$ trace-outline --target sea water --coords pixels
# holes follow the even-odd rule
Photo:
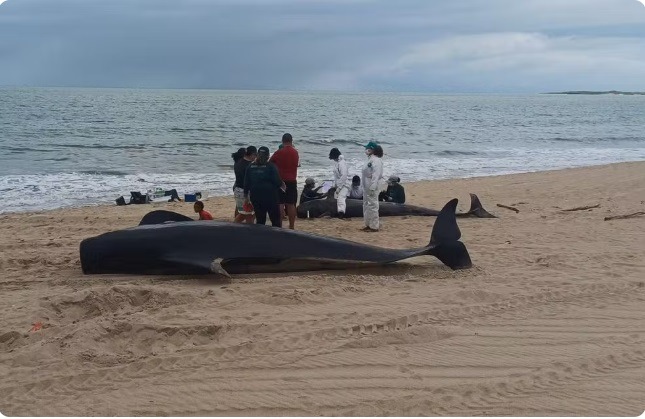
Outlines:
[[[365,158],[363,145],[372,140],[383,145],[385,175],[397,174],[403,182],[525,172],[645,159],[645,96],[599,95],[460,95],[250,91],[29,88],[0,88],[0,213],[110,203],[129,192],[176,188],[180,194],[201,191],[204,196],[231,195],[234,178],[231,153],[247,145],[267,146],[275,152],[285,131],[292,134],[300,156],[299,182],[310,176],[320,181],[331,178],[330,148],[338,147],[349,162],[350,175],[359,174]]]

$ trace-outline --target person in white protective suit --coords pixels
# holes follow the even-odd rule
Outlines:
[[[329,159],[335,162],[333,171],[335,192],[334,198],[337,200],[337,210],[339,218],[344,218],[346,210],[346,200],[349,193],[348,178],[348,171],[347,164],[344,158],[338,148],[332,148],[329,154]]]
[[[383,155],[383,148],[374,142],[370,141],[365,147],[365,153],[369,157],[362,170],[362,182],[364,191],[363,200],[363,210],[365,227],[361,230],[368,232],[372,232],[379,231],[379,203],[378,199],[379,193],[384,184],[382,179],[383,175],[383,164],[381,159]]]
[[[349,195],[348,198],[353,199],[357,199],[362,200],[363,198],[363,188],[361,184],[360,176],[356,175],[352,177],[352,182]]]

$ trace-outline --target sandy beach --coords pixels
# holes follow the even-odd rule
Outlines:
[[[92,207],[0,216],[0,411],[5,415],[204,415],[208,416],[305,415],[393,415],[634,416],[645,410],[645,216],[604,221],[604,218],[645,211],[645,161],[567,170],[406,184],[408,203],[437,208],[452,198],[460,198],[459,210],[468,210],[468,192],[477,193],[485,207],[499,219],[459,219],[462,237],[475,265],[471,270],[453,272],[430,256],[386,267],[351,271],[223,277],[83,276],[77,248],[82,239],[116,229],[135,226],[145,213],[162,207],[194,217],[191,204],[175,203],[147,205]],[[426,245],[435,217],[384,217],[380,234],[361,233],[362,219],[297,220],[297,229],[398,248]],[[233,197],[207,199],[206,206],[219,221],[232,219]],[[496,204],[518,208],[515,213]],[[594,207],[586,210],[564,211],[578,207]]]

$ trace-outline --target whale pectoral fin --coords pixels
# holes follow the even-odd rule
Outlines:
[[[181,252],[172,252],[174,253],[167,254],[160,258],[160,262],[168,272],[172,272],[184,274],[206,274],[213,273],[212,266],[213,262],[212,258],[205,255],[198,255]]]
[[[232,276],[226,271],[222,265],[223,259],[219,258],[216,259],[211,262],[210,267],[211,272],[225,276],[229,278]]]

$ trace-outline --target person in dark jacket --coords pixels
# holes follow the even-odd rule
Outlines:
[[[279,208],[278,191],[285,188],[285,184],[281,179],[277,168],[273,163],[269,162],[269,149],[265,146],[258,148],[256,160],[247,168],[244,180],[244,193],[247,202],[251,202],[255,211],[256,221],[257,224],[266,224],[267,213],[274,227],[281,227],[282,221]]]
[[[236,152],[232,153],[231,156],[234,162],[234,165],[238,163],[245,156],[246,150],[245,148],[239,148]],[[237,204],[234,212],[234,216],[236,219],[239,215],[238,207]],[[234,184],[233,189],[235,192],[235,189],[236,185]],[[237,179],[237,175],[236,173],[236,177]]]
[[[315,186],[316,182],[313,178],[307,178],[305,181],[305,185],[301,194],[299,203],[302,204],[309,201],[319,199],[326,198],[327,194],[318,192],[322,186],[317,187]]]
[[[388,180],[388,186],[386,191],[380,193],[379,198],[380,201],[391,202],[402,204],[405,203],[405,194],[404,187],[400,183],[400,178],[395,176],[391,176]]]
[[[233,159],[234,163],[235,163],[244,157],[246,153],[246,148],[242,147],[243,148],[239,148],[236,152],[231,154],[231,156]]]
[[[246,202],[244,191],[244,182],[247,169],[257,157],[257,150],[255,146],[250,146],[246,148],[244,157],[238,160],[234,165],[235,178],[236,178],[233,191],[236,204],[236,214],[234,222],[239,223],[245,222],[250,224],[254,222],[254,212],[251,204]]]

